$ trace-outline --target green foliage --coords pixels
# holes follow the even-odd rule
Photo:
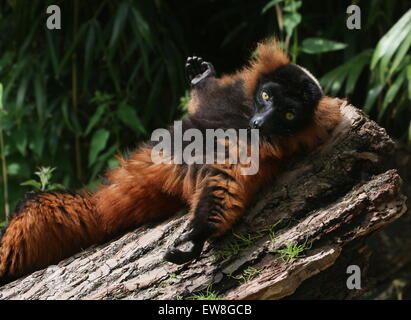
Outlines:
[[[21,182],[29,179],[35,168],[41,165],[57,167],[56,178],[64,183],[65,187],[74,188],[95,183],[103,169],[116,164],[115,156],[120,151],[146,138],[153,128],[167,125],[182,112],[179,108],[180,98],[184,93],[185,86],[183,65],[186,45],[176,16],[171,14],[166,1],[147,1],[111,0],[102,2],[34,0],[28,6],[26,0],[0,3],[0,42],[8,46],[1,45],[0,62],[0,80],[4,85],[4,109],[0,111],[0,135],[4,136],[3,156],[7,159],[7,175],[2,177],[2,185],[6,185],[3,177],[8,177],[10,199],[5,200],[3,192],[0,201],[13,207],[22,196],[24,189],[20,187]],[[48,30],[45,26],[45,8],[51,4],[59,4],[62,14],[62,30]],[[1,204],[0,219],[5,208]]]
[[[349,95],[353,93],[355,87],[360,75],[369,63],[372,54],[372,50],[368,49],[355,56],[340,66],[336,68],[329,72],[321,78],[321,82],[323,86],[325,91],[334,96],[343,91],[345,95]],[[342,90],[344,82],[345,84],[344,90]]]
[[[276,231],[291,223],[293,221],[290,219],[282,219],[278,221],[267,227],[252,233],[239,234],[233,233],[233,238],[222,248],[214,252],[214,261],[219,261],[224,260],[230,257],[235,256],[247,249],[247,248],[258,240],[268,235],[271,241],[274,241]]]
[[[276,250],[268,251],[272,253],[276,253],[280,254],[279,258],[283,260],[283,261],[287,263],[291,263],[300,258],[304,256],[302,253],[307,250],[311,248],[312,243],[308,244],[307,243],[307,239],[304,243],[299,245],[298,243],[292,242],[286,245],[285,248]]]
[[[364,111],[375,116],[382,125],[389,125],[393,120],[402,127],[402,136],[411,143],[411,56],[410,52],[411,42],[411,8],[381,37],[375,48],[366,49],[356,55],[340,66],[328,72],[321,80],[326,92],[332,95],[338,95],[342,93],[351,97],[360,86],[360,75],[368,71],[367,87],[365,98],[362,103]]]
[[[33,180],[29,180],[22,183],[20,184],[23,186],[29,186],[37,190],[44,191],[48,191],[60,189],[64,189],[64,185],[54,183],[50,183],[52,176],[52,174],[55,169],[56,168],[45,167],[41,167],[34,173],[39,177],[40,181]]]
[[[197,293],[189,297],[188,298],[188,299],[193,300],[220,300],[219,293],[216,291],[212,290],[212,285],[209,285],[205,290],[199,293]]]
[[[302,43],[300,48],[302,52],[309,54],[318,54],[332,51],[336,51],[341,50],[346,48],[347,46],[346,44],[333,41],[321,38],[306,38]]]
[[[239,280],[242,284],[246,284],[262,271],[262,269],[260,269],[252,267],[248,267],[240,274],[235,276],[231,275],[228,276],[234,279]]]

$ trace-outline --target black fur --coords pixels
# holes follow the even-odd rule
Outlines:
[[[321,88],[301,68],[293,64],[288,64],[278,69],[271,74],[266,75],[259,80],[259,86],[254,95],[253,108],[254,114],[250,121],[250,127],[260,129],[260,134],[264,136],[275,135],[290,135],[308,126],[312,121],[314,111],[323,94]],[[264,100],[262,96],[264,92],[269,95],[269,100]],[[295,119],[287,119],[287,113],[291,113]]]

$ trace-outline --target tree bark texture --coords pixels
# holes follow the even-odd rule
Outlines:
[[[379,276],[378,267],[370,268],[370,261],[378,265],[378,256],[385,247],[374,240],[374,250],[369,248],[370,235],[380,234],[382,228],[400,217],[406,210],[406,198],[401,192],[402,181],[396,170],[389,167],[395,144],[385,131],[358,109],[343,101],[341,107],[343,121],[336,129],[330,141],[314,152],[304,158],[296,159],[276,181],[259,195],[247,213],[229,234],[207,244],[200,258],[190,263],[180,266],[163,261],[164,252],[174,241],[184,228],[187,221],[184,211],[161,223],[141,227],[106,244],[89,248],[59,263],[8,284],[0,288],[0,299],[197,299],[201,295],[217,294],[220,299],[264,299],[347,298],[364,297],[365,290],[377,286],[374,280]],[[362,290],[351,290],[346,287],[347,267],[354,264],[361,268]],[[393,261],[397,258],[394,254],[389,261]],[[411,243],[410,237],[403,242]]]

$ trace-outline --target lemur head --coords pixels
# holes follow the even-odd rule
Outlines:
[[[315,109],[323,94],[322,90],[318,82],[308,71],[301,67],[290,63],[280,67],[271,73],[262,75],[259,79],[253,97],[253,115],[249,124],[251,128],[255,128],[260,130],[260,135],[264,136],[277,135],[284,136],[293,134],[306,127],[312,122]]]

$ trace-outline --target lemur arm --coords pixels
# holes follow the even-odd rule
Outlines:
[[[194,194],[193,201],[191,207],[191,215],[187,230],[179,237],[171,248],[166,252],[164,259],[177,264],[183,264],[199,256],[203,248],[205,241],[210,238],[220,236],[232,228],[233,224],[242,216],[245,211],[248,204],[259,188],[267,177],[272,174],[272,169],[267,170],[263,168],[260,174],[247,176],[240,174],[241,165],[211,165],[205,169],[204,177],[198,185]],[[183,249],[186,243],[188,247]]]

